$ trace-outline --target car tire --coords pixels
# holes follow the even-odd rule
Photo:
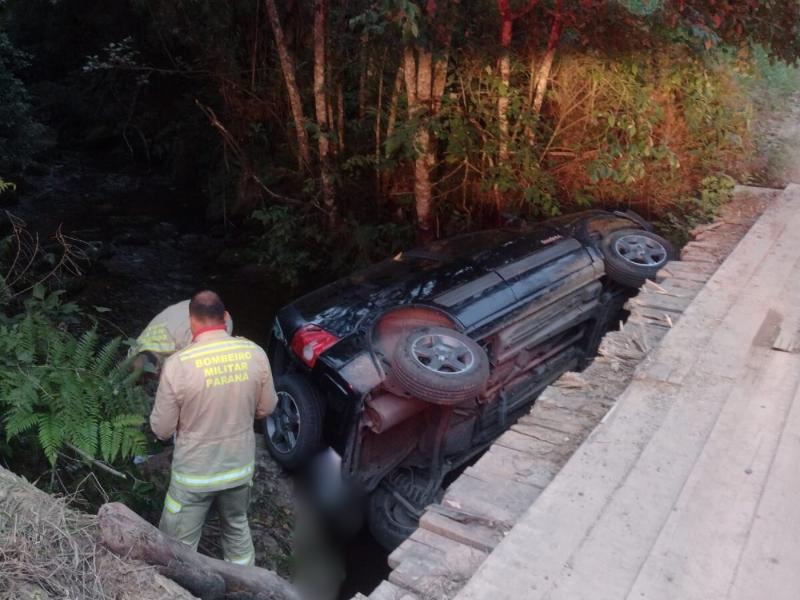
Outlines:
[[[321,446],[323,414],[321,400],[314,386],[304,375],[292,374],[277,378],[275,388],[278,398],[278,403],[272,413],[264,419],[264,432],[267,449],[276,462],[287,469],[295,469],[303,465],[318,452]]]
[[[425,401],[441,405],[456,405],[476,396],[484,389],[489,376],[489,359],[481,347],[467,336],[454,330],[442,327],[423,327],[412,331],[396,346],[391,374],[404,390]]]
[[[415,531],[418,526],[418,519],[383,486],[379,486],[370,494],[367,504],[367,522],[371,534],[378,543],[390,553],[395,549]]]
[[[659,270],[675,257],[675,250],[669,242],[656,234],[646,230],[634,229],[623,229],[614,232],[604,238],[601,244],[601,250],[604,256],[606,273],[609,279],[627,287],[638,288],[648,279],[654,279]]]

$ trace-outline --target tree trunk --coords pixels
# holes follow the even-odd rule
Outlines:
[[[391,138],[394,132],[396,124],[399,102],[400,94],[402,90],[404,73],[404,67],[402,63],[396,73],[387,121],[386,134],[386,139]]]
[[[369,64],[368,42],[369,38],[367,33],[362,33],[360,40],[359,78],[358,97],[357,103],[358,105],[358,116],[359,120],[363,120],[366,112],[367,84]]]
[[[320,162],[323,202],[331,224],[335,224],[336,219],[335,190],[330,158],[330,137],[331,129],[328,110],[326,76],[326,42],[327,0],[314,0],[314,21],[313,28],[314,50],[314,95],[316,116],[318,128],[318,146]]]
[[[375,145],[375,166],[376,188],[378,199],[382,194],[382,181],[380,165],[381,159],[381,142],[383,107],[385,53],[382,59],[378,75],[379,79],[376,107],[376,112],[374,129]]]
[[[541,67],[537,75],[536,89],[532,109],[533,113],[537,115],[540,114],[546,92],[554,58],[555,48],[549,48],[544,55]]]
[[[557,0],[556,5],[554,19],[551,29],[546,52],[543,58],[542,64],[537,75],[536,90],[532,108],[535,115],[540,114],[546,92],[554,58],[556,46],[560,35],[562,16],[561,8],[562,6],[562,0]]]
[[[497,107],[498,113],[498,133],[499,137],[498,150],[498,165],[506,165],[510,159],[509,145],[510,131],[508,114],[510,79],[510,55],[507,47],[505,48],[499,60],[500,89],[498,95]],[[505,208],[505,200],[496,183],[492,191],[494,198],[498,221]]]
[[[337,135],[338,153],[343,155],[345,147],[345,115],[344,98],[342,77],[341,74],[338,80],[336,97],[337,103]]]
[[[308,136],[304,125],[305,121],[303,113],[300,91],[296,81],[294,60],[289,52],[277,10],[275,0],[265,0],[266,9],[275,40],[282,72],[288,95],[296,132],[298,151],[298,159],[301,168],[309,169],[311,163]]]
[[[527,106],[532,107],[533,104],[537,78],[536,61],[536,53],[534,49],[531,49],[529,81],[527,99]]]
[[[384,143],[392,138],[395,130],[399,104],[399,100],[403,85],[404,69],[402,59],[400,65],[397,69],[393,85],[387,118],[386,131],[384,139]],[[386,190],[389,175],[387,171],[380,171],[380,190]]]
[[[185,544],[167,537],[123,504],[110,503],[102,505],[98,512],[102,539],[105,546],[117,555],[159,566],[161,572],[201,598],[208,599],[224,598],[228,594],[246,593],[252,598],[267,600],[275,597],[288,600],[300,600],[298,593],[290,584],[271,571],[256,567],[243,566],[205,556],[194,551]]]
[[[416,217],[421,239],[432,238],[432,224],[431,201],[432,192],[431,179],[431,172],[434,162],[430,133],[426,123],[418,123],[414,138],[415,157],[414,162],[414,188]],[[409,114],[410,119],[421,119],[426,106],[428,106],[431,98],[432,72],[432,57],[431,52],[418,46],[416,50],[408,45],[404,53],[404,68]]]
[[[509,148],[509,142],[510,132],[508,112],[510,85],[510,45],[512,39],[514,16],[511,12],[508,0],[498,0],[498,6],[501,16],[501,22],[500,41],[502,49],[502,53],[498,62],[498,68],[500,79],[497,104],[498,126],[499,141],[498,146],[498,165],[506,165],[510,157]],[[499,189],[496,184],[493,189],[493,193],[498,219],[505,208],[505,202]]]
[[[499,143],[499,160],[504,162],[508,160],[509,156],[508,146],[509,130],[508,110],[509,102],[510,78],[510,54],[509,47],[511,41],[513,22],[510,14],[503,17],[501,32],[501,44],[503,49],[499,62],[500,88],[498,91],[498,100],[497,104],[498,112],[498,126],[500,138]]]
[[[449,56],[449,52],[446,51],[434,61],[434,67],[432,91],[432,98],[431,105],[433,114],[437,114],[441,108],[442,102],[447,80],[447,75]],[[449,45],[449,37],[448,39],[448,47]]]
[[[409,117],[416,125],[414,140],[415,206],[420,238],[424,240],[433,238],[432,187],[431,177],[435,162],[435,149],[428,122],[429,118],[437,113],[440,108],[446,83],[449,47],[452,33],[443,11],[447,6],[447,0],[428,0],[425,8],[428,21],[434,38],[442,52],[434,62],[432,49],[422,44],[407,45],[404,50],[403,63],[403,72],[406,85]]]

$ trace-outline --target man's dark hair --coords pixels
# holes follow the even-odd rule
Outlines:
[[[220,323],[224,323],[225,307],[221,299],[217,293],[209,290],[203,290],[193,295],[190,301],[189,308],[190,315],[199,320],[205,322]]]

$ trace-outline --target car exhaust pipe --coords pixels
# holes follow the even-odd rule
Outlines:
[[[419,398],[409,397],[401,397],[386,393],[367,400],[363,417],[363,424],[376,434],[383,433],[400,423],[425,410],[430,405]]]

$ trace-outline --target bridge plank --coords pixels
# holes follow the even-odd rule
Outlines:
[[[502,530],[475,523],[466,523],[457,521],[428,509],[423,515],[420,521],[420,527],[427,530],[482,551],[489,552],[495,548],[505,534]]]
[[[682,314],[693,300],[693,296],[679,296],[655,292],[646,292],[639,294],[628,302],[629,310],[637,310],[640,308],[646,308],[665,311],[675,314]]]
[[[580,434],[593,424],[591,416],[577,411],[567,410],[545,404],[536,403],[530,413],[521,417],[516,424],[525,425],[532,425],[545,428],[568,435],[576,435]]]
[[[465,511],[470,514],[479,515],[502,526],[510,528],[541,492],[542,488],[516,481],[478,467],[469,467],[448,489],[442,502],[443,506]]]
[[[418,597],[407,590],[403,589],[388,581],[384,581],[368,596],[368,600],[420,600]]]
[[[734,580],[726,596],[730,600],[750,600],[754,598],[795,599],[800,586],[800,571],[797,567],[800,562],[800,506],[798,495],[800,488],[800,470],[797,465],[797,458],[800,454],[800,390],[795,397],[773,461],[770,467],[769,477],[758,505],[751,529],[736,571]]]
[[[729,397],[679,496],[667,515],[654,545],[639,550],[646,557],[628,597],[655,600],[723,598],[731,585],[743,543],[746,539],[776,451],[779,437],[799,381],[800,357],[758,348],[758,357],[750,377]]]
[[[684,522],[672,509],[687,506],[691,499],[712,502],[694,486],[730,471],[733,481],[746,481],[754,474],[734,469],[749,457],[760,470],[769,462],[770,444],[759,445],[758,435],[774,436],[774,424],[780,421],[781,403],[775,401],[768,411],[749,420],[742,415],[768,399],[771,391],[785,395],[800,375],[800,365],[785,366],[799,355],[781,354],[754,343],[766,312],[783,293],[774,283],[800,279],[795,270],[800,263],[800,186],[790,186],[780,200],[770,207],[699,294],[680,321],[640,370],[605,422],[592,435],[483,565],[457,599],[464,600],[520,598],[558,600],[638,598],[657,587],[633,588],[643,567],[648,570],[643,583],[671,577],[673,569],[665,569],[657,549],[669,549],[670,534],[693,536],[690,520],[707,535],[699,543],[726,545],[730,540],[708,540],[714,527],[700,522],[701,506]],[[685,588],[655,598],[717,598],[724,584],[698,569],[691,580],[698,590],[708,577],[711,594],[684,595]],[[737,525],[741,545],[745,520],[723,499],[714,505],[727,521]],[[764,381],[765,368],[772,361],[785,364],[772,367],[785,376]],[[745,494],[752,508],[759,482],[753,481]],[[731,430],[751,433],[753,438],[744,443],[736,436],[725,438]],[[688,549],[695,556],[710,561],[704,549]],[[787,554],[795,565],[798,555],[795,531],[795,551]],[[728,466],[715,473],[716,460]],[[765,597],[754,587],[749,597]],[[792,303],[798,300],[797,292],[790,293]],[[525,560],[534,551],[536,562]]]

